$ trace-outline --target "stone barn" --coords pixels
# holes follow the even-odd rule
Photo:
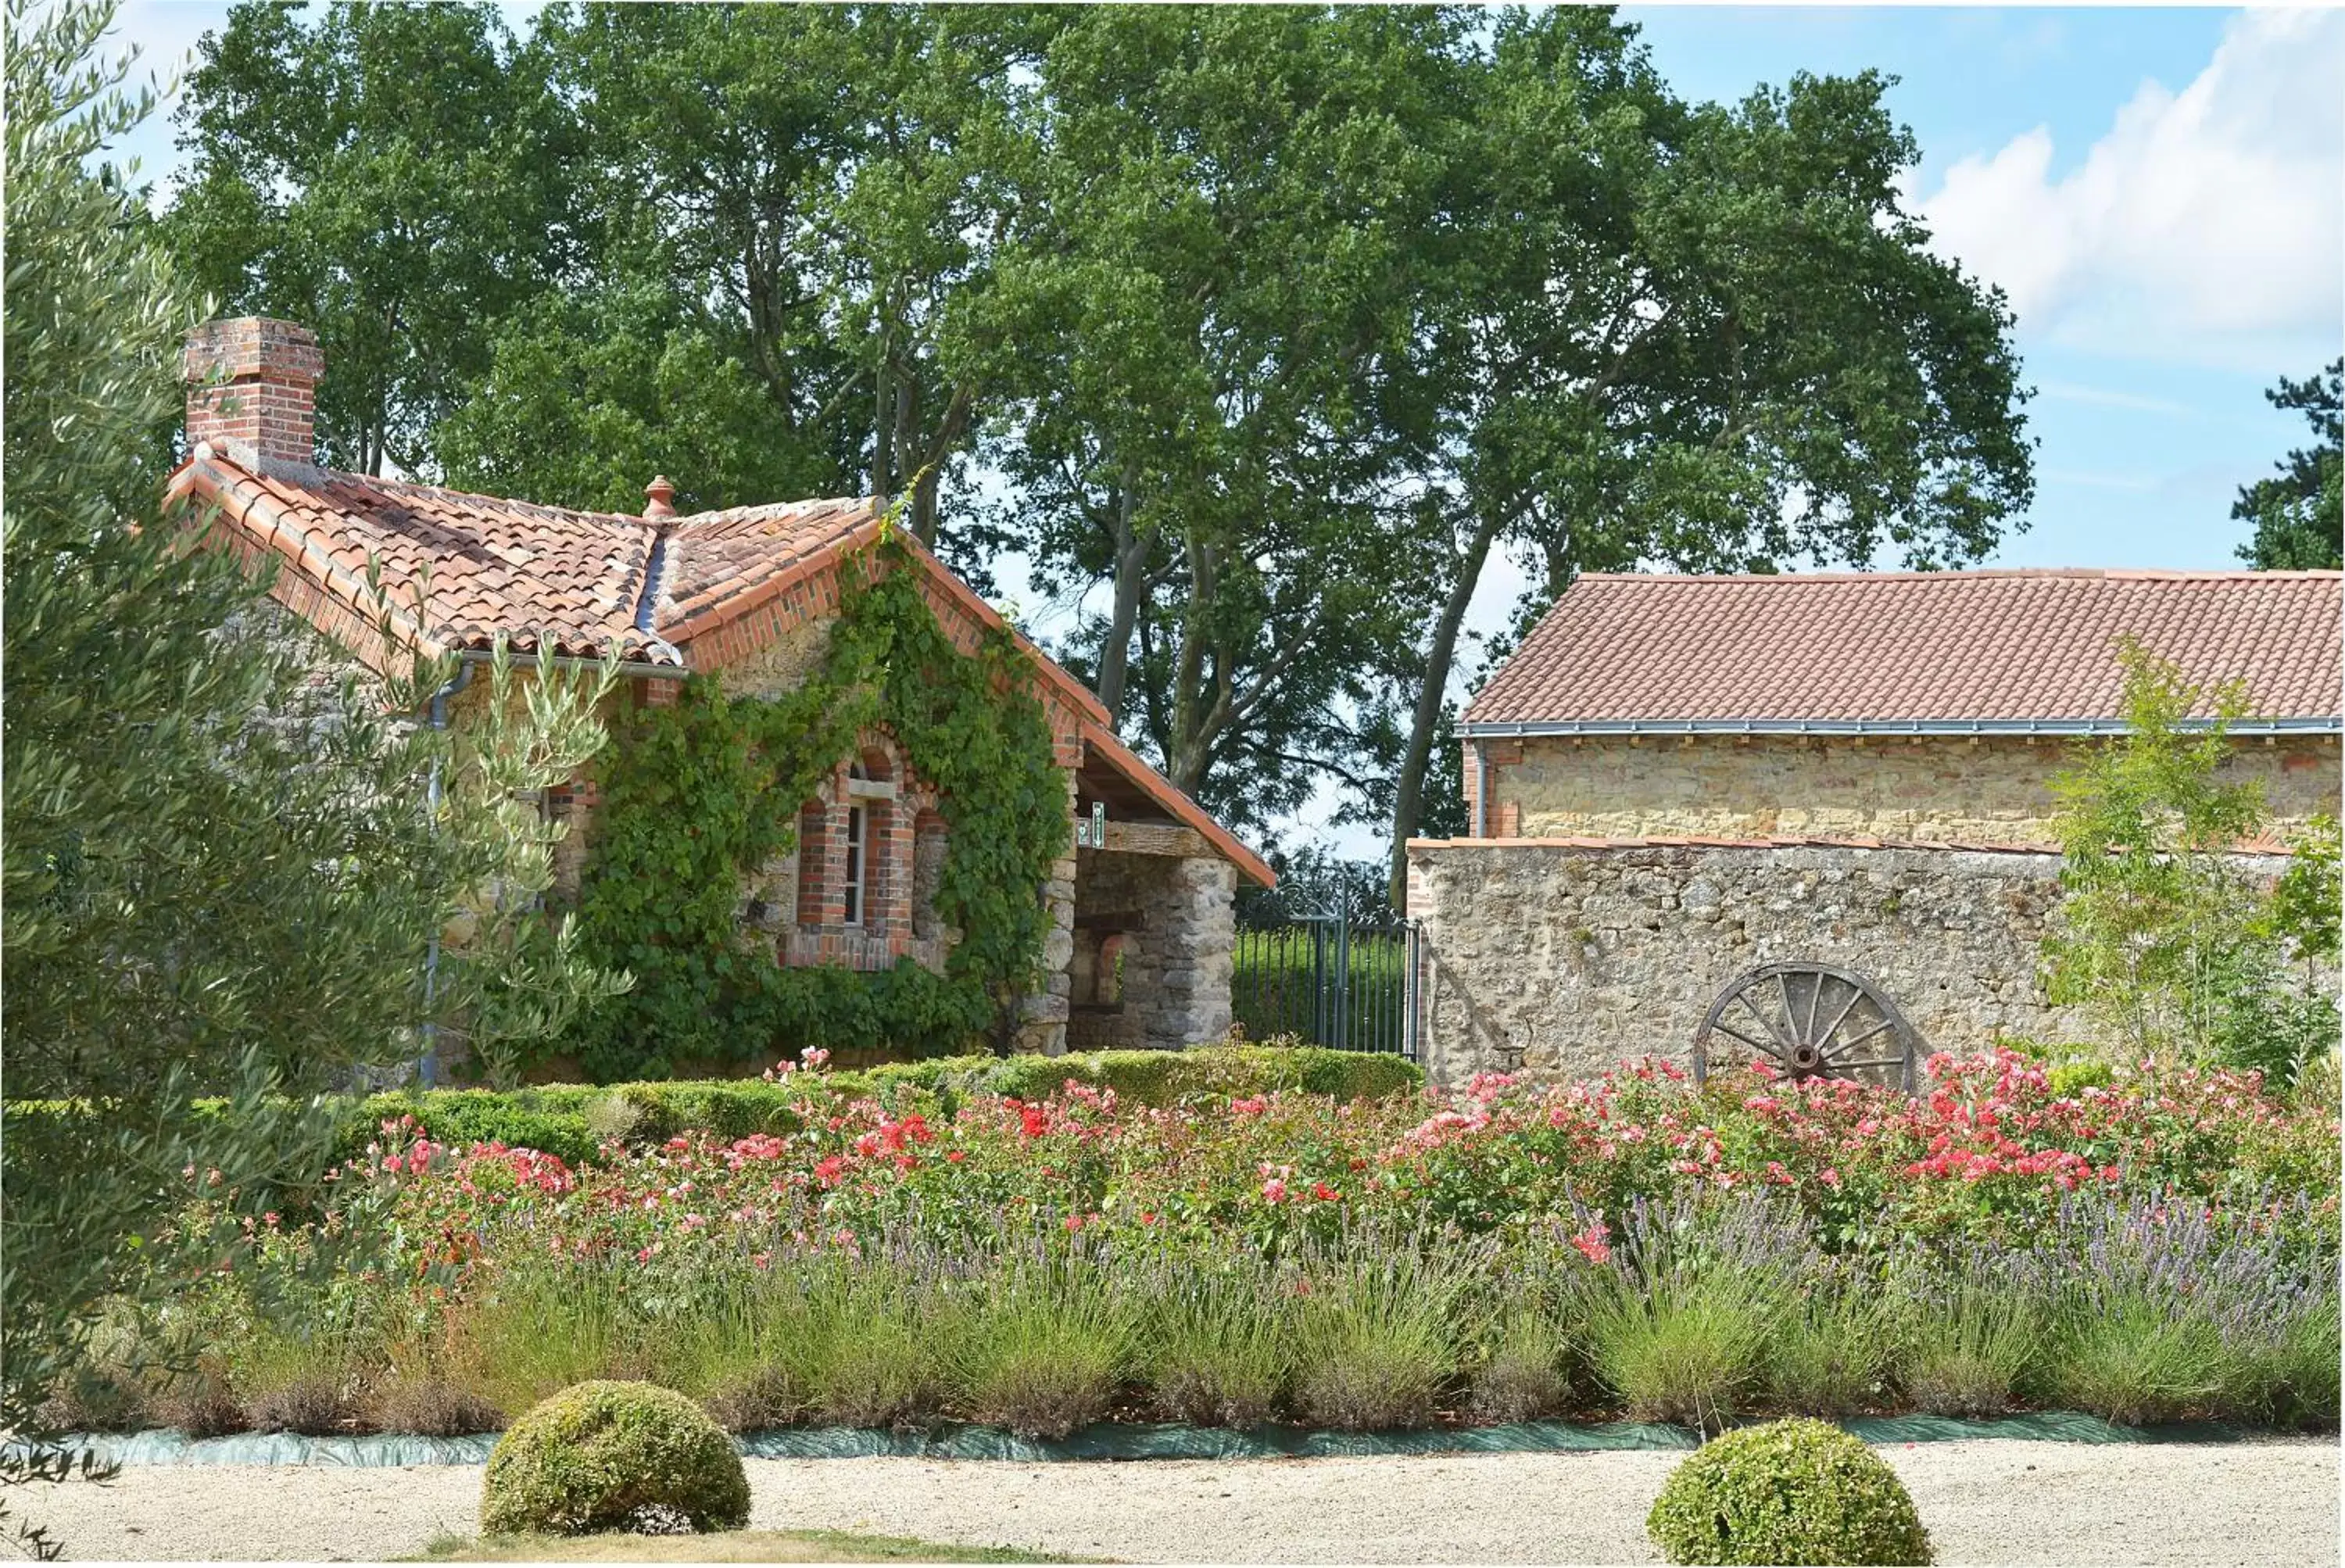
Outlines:
[[[279,566],[271,595],[285,609],[363,658],[381,649],[366,571],[379,562],[384,585],[409,585],[428,570],[429,597],[399,627],[417,644],[482,662],[501,633],[529,659],[594,659],[614,646],[623,658],[622,703],[667,705],[688,677],[714,679],[731,696],[774,697],[807,677],[838,615],[843,564],[880,536],[884,507],[873,498],[806,500],[678,514],[671,484],[655,479],[640,516],[586,512],[317,467],[313,431],[314,385],[326,372],[313,334],[291,322],[249,317],[200,327],[187,347],[188,457],[171,481],[172,498],[196,508],[208,542]],[[1042,987],[1024,1003],[1020,1047],[1054,1053],[1071,1045],[1177,1047],[1223,1038],[1230,1029],[1233,895],[1239,878],[1269,886],[1271,868],[1116,737],[1112,717],[1084,686],[1022,636],[1013,638],[1034,669],[1075,840],[1037,893],[1050,913]],[[907,768],[892,736],[868,732],[800,809],[797,848],[743,888],[743,921],[779,964],[884,969],[906,959],[939,970],[954,938],[929,904],[953,826],[953,804]],[[928,606],[954,643],[969,651],[1002,619],[935,556],[898,532]],[[594,786],[588,777],[548,804],[572,824],[560,875],[574,889],[580,855],[592,853]]]
[[[1568,1077],[1642,1053],[1682,1054],[1721,988],[1760,965],[1802,959],[1843,966],[1872,977],[1931,1048],[1964,1048],[2076,1027],[2049,1006],[2038,980],[2037,948],[2058,896],[2053,780],[2082,742],[2123,732],[2118,640],[2128,634],[2198,683],[2245,682],[2252,717],[2232,728],[2231,771],[2258,781],[2280,830],[2339,807],[2341,575],[2333,572],[1976,571],[1761,576],[1586,575],[1576,582],[1472,700],[1458,724],[1472,837],[1407,845],[1407,906],[1424,931],[1424,1060],[1439,1082],[1493,1068]],[[2241,847],[2276,872],[2285,850],[2276,842]]]

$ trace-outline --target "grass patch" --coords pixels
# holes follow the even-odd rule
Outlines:
[[[411,1562],[584,1562],[828,1563],[914,1562],[968,1563],[1033,1563],[1085,1561],[1000,1546],[979,1547],[838,1531],[814,1530],[750,1531],[660,1536],[617,1532],[576,1536],[514,1535],[475,1538],[451,1535],[433,1538]]]

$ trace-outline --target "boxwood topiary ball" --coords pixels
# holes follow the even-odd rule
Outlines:
[[[657,1529],[681,1519],[696,1532],[741,1527],[747,1520],[750,1497],[744,1467],[729,1437],[692,1400],[672,1390],[639,1381],[587,1381],[553,1394],[516,1420],[488,1458],[479,1523],[483,1534],[574,1533],[628,1528]]]
[[[1682,1564],[1801,1564],[1903,1565],[1932,1563],[1932,1546],[1909,1495],[1893,1471],[1860,1441],[1833,1426],[1813,1420],[1792,1419],[1731,1431],[1706,1444],[1675,1469],[1648,1515],[1648,1533],[1671,1563]]]

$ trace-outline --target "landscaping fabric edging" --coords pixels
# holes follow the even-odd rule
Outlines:
[[[1172,1424],[1099,1424],[1060,1441],[1027,1440],[995,1426],[948,1425],[929,1432],[841,1428],[783,1429],[738,1435],[735,1441],[744,1457],[757,1459],[850,1459],[881,1457],[1028,1462],[1350,1457],[1409,1455],[1690,1450],[1700,1445],[1694,1430],[1665,1423],[1546,1421],[1477,1428],[1370,1433],[1269,1428],[1244,1431]],[[310,1437],[284,1432],[244,1433],[198,1440],[162,1428],[129,1435],[84,1434],[66,1439],[68,1448],[102,1464],[399,1467],[483,1464],[502,1433],[439,1438],[398,1434]],[[2220,1422],[2194,1422],[2131,1429],[2074,1411],[1976,1420],[1924,1416],[1853,1418],[1835,1423],[1871,1445],[1985,1440],[2051,1441],[2093,1444],[2241,1441],[2254,1435]]]

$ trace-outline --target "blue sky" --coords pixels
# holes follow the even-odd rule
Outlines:
[[[1832,74],[1874,66],[1900,78],[1888,101],[1916,136],[1924,158],[1914,191],[1945,249],[2013,294],[2039,454],[2038,494],[2027,531],[2009,538],[1993,564],[2212,567],[2230,566],[2239,531],[2227,514],[2238,485],[2262,473],[2303,428],[2259,395],[2278,374],[2305,375],[2338,353],[2345,315],[2345,15],[2181,8],[1979,8],[1629,6],[1663,75],[1688,97],[1730,99],[1802,69]]]
[[[2338,354],[2345,331],[2345,11],[2117,7],[2070,8],[1639,5],[1628,7],[1663,76],[1688,97],[1731,100],[1804,69],[1823,75],[1875,67],[1898,78],[1888,100],[1922,149],[1908,203],[1929,221],[1937,249],[2010,295],[2038,449],[2037,495],[2024,529],[2013,531],[1985,565],[2229,568],[2243,534],[2227,514],[2233,494],[2303,437],[2300,419],[2271,411],[2260,394],[2279,375],[2305,376]],[[222,5],[128,0],[119,33],[165,71],[226,14]],[[1489,572],[1468,623],[1485,633],[1502,626],[1528,578],[1508,562]],[[167,181],[177,160],[168,127],[155,123],[126,148]],[[1372,848],[1365,834],[1334,835],[1347,853]],[[1311,837],[1325,809],[1314,807],[1294,827]],[[1478,685],[1478,661],[1468,658],[1457,685]],[[1046,606],[1034,618],[1043,632],[1067,606]],[[508,5],[518,29],[534,5]]]

